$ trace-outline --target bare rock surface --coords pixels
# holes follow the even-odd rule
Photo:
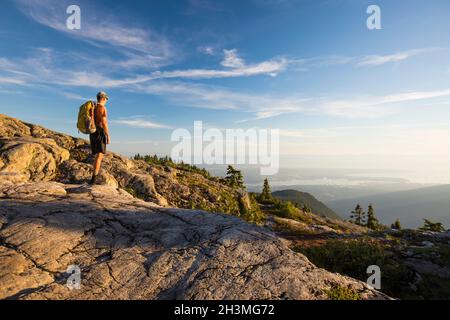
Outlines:
[[[385,296],[367,287],[364,283],[317,268],[302,255],[291,251],[284,242],[265,229],[245,222],[233,216],[207,213],[202,211],[164,208],[157,205],[134,198],[125,191],[109,186],[68,185],[54,182],[40,182],[15,185],[4,185],[0,187],[0,298],[19,299],[327,299],[326,290],[338,287],[349,287],[366,299],[383,299]],[[71,290],[65,285],[69,276],[66,272],[70,264],[81,267],[81,288]]]

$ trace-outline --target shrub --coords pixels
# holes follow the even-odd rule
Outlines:
[[[255,194],[249,194],[250,202],[250,208],[247,208],[242,201],[239,202],[240,216],[247,221],[253,223],[259,224],[265,221],[266,217],[264,213],[260,210],[258,203],[254,195]]]
[[[402,228],[401,224],[399,219],[396,219],[396,220],[391,226],[392,229],[397,230],[401,230]]]
[[[131,195],[136,198],[137,197],[137,193],[136,192],[133,188],[132,186],[127,186],[123,189]]]
[[[326,295],[327,295],[330,300],[361,300],[360,294],[356,292],[350,288],[347,287],[337,286],[329,290],[325,290]]]
[[[442,223],[438,222],[435,223],[430,221],[431,220],[424,219],[424,226],[418,230],[422,231],[426,231],[439,232],[444,232],[445,230],[445,229]]]
[[[279,216],[284,218],[295,219],[299,216],[299,211],[290,201],[286,201],[274,200],[274,207],[276,210],[276,214]]]
[[[362,281],[366,281],[368,277],[367,271],[367,267],[371,265],[378,265],[382,273],[382,291],[393,296],[401,296],[405,290],[409,290],[408,284],[413,278],[414,274],[390,252],[381,244],[372,240],[366,239],[342,241],[344,240],[332,240],[321,246],[306,248],[296,248],[301,252],[305,254],[313,263],[322,268],[353,277]]]
[[[161,157],[156,156],[158,155],[147,155],[143,156],[138,154],[131,159],[137,160],[141,160],[151,165],[158,165],[171,167],[179,170],[196,173],[201,175],[207,179],[214,179],[206,169],[197,167],[197,166],[189,164],[182,162],[176,162],[171,158],[167,156]]]

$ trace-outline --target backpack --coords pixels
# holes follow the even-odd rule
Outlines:
[[[86,134],[92,134],[96,132],[96,127],[94,118],[94,111],[96,104],[92,101],[88,101],[80,107],[78,117],[77,127],[79,131],[80,132]]]

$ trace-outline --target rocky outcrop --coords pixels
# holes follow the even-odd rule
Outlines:
[[[69,159],[70,156],[69,151],[58,146],[54,140],[28,137],[16,137],[12,138],[0,138],[1,170],[4,173],[16,173],[25,176],[27,180],[40,181],[48,181],[54,179],[56,175],[57,168],[60,164]]]
[[[53,182],[35,182],[31,183],[1,185],[0,190],[0,298],[7,299],[328,299],[327,291],[337,287],[349,288],[360,295],[361,299],[382,299],[387,298],[361,282],[317,268],[302,255],[291,251],[284,242],[267,230],[229,215],[208,213],[203,211],[162,208],[155,204],[136,199],[123,190],[108,186],[87,187],[82,185],[69,185]],[[69,276],[66,272],[70,265],[77,265],[81,270],[81,288],[70,290],[66,285]]]
[[[0,115],[0,181],[50,181],[55,180],[62,183],[85,183],[90,180],[93,158],[90,154],[90,149],[87,141],[52,131],[36,125],[23,122],[5,115]],[[197,173],[160,165],[153,165],[142,161],[134,161],[113,153],[109,152],[105,156],[100,174],[99,182],[105,185],[124,188],[135,196],[168,207],[197,208],[239,215],[242,203],[247,203],[246,199],[247,195],[242,196],[239,190],[235,190],[222,183],[218,179],[206,177]]]

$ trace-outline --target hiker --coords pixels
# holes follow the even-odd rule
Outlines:
[[[93,115],[96,128],[96,131],[90,135],[90,141],[92,153],[95,157],[93,168],[93,174],[90,183],[92,185],[96,184],[96,179],[99,173],[101,164],[105,153],[106,153],[106,145],[110,143],[110,139],[108,125],[106,104],[108,100],[108,95],[104,92],[99,92],[97,95],[97,102],[93,110]]]

